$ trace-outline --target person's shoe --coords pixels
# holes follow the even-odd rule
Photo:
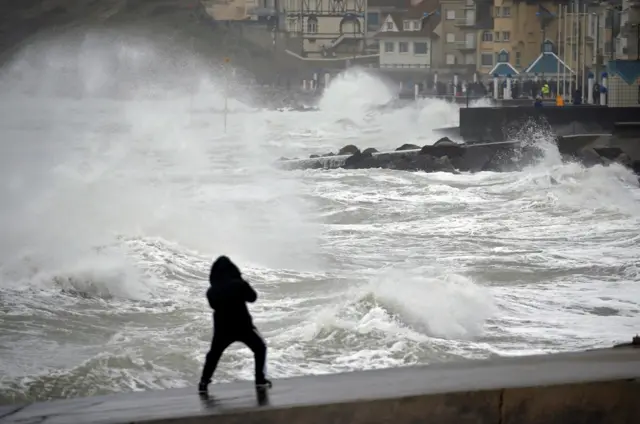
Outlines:
[[[204,394],[208,394],[208,382],[200,382],[198,386],[198,393],[202,395]]]
[[[272,382],[269,380],[265,378],[266,379],[258,380],[256,381],[255,385],[257,389],[268,389],[272,388]]]

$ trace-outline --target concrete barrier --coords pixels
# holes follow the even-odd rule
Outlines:
[[[579,423],[638,424],[640,415],[640,349],[631,346],[574,353],[474,361],[285,379],[274,381],[274,387],[266,397],[257,397],[250,382],[229,383],[211,386],[212,398],[199,398],[194,388],[73,399],[5,407],[0,408],[0,424],[36,423],[65,424],[70,423],[115,424],[138,422],[154,423],[281,424],[410,424],[430,422],[441,424],[555,424]]]
[[[525,126],[531,124],[547,127],[559,136],[590,133],[603,133],[612,134],[617,124],[638,121],[638,108],[618,108],[602,106],[591,106],[589,107],[545,107],[541,108],[527,107],[497,108],[463,108],[459,110],[460,122],[460,135],[463,140],[481,140],[495,142],[509,140]]]

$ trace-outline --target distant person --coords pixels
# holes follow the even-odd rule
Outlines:
[[[575,90],[573,94],[573,105],[581,105],[582,103],[582,96],[581,89],[579,88]]]
[[[600,86],[596,81],[593,86],[593,88],[592,92],[594,103],[595,104],[599,105],[600,103]]]
[[[564,106],[564,100],[562,96],[561,95],[557,95],[556,100],[556,106],[560,107]]]
[[[539,96],[537,96],[534,103],[534,107],[539,108],[543,107],[543,102],[541,97]]]
[[[238,267],[226,256],[219,256],[212,265],[209,278],[210,286],[207,292],[208,301],[213,311],[213,337],[210,350],[206,356],[199,387],[199,394],[207,394],[210,382],[223,352],[234,342],[242,342],[254,352],[255,363],[255,382],[256,388],[269,388],[273,385],[265,376],[266,354],[266,344],[254,325],[246,304],[256,302],[257,294],[250,284],[244,280]]]
[[[541,89],[541,91],[543,98],[548,98],[550,94],[550,89],[549,84],[545,82]]]

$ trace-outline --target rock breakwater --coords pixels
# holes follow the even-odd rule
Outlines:
[[[323,155],[311,155],[308,159],[293,158],[281,158],[278,162],[278,166],[285,169],[365,169],[374,168],[430,172],[449,172],[453,173],[490,171],[499,172],[517,171],[534,163],[545,155],[545,149],[535,143],[515,142],[501,142],[476,144],[456,143],[445,137],[430,145],[421,146],[410,144],[403,144],[393,151],[381,152],[374,148],[361,149],[354,145],[346,145],[336,153],[331,152]],[[637,172],[640,168],[623,150],[616,148],[602,147],[608,143],[592,135],[560,137],[555,141],[564,161],[578,161],[586,166],[605,165],[615,162],[621,163]]]

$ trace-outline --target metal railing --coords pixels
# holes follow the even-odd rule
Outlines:
[[[468,18],[464,17],[466,18],[459,18],[454,21],[455,26],[474,26],[476,25],[476,21],[475,16],[472,20],[472,18]]]

